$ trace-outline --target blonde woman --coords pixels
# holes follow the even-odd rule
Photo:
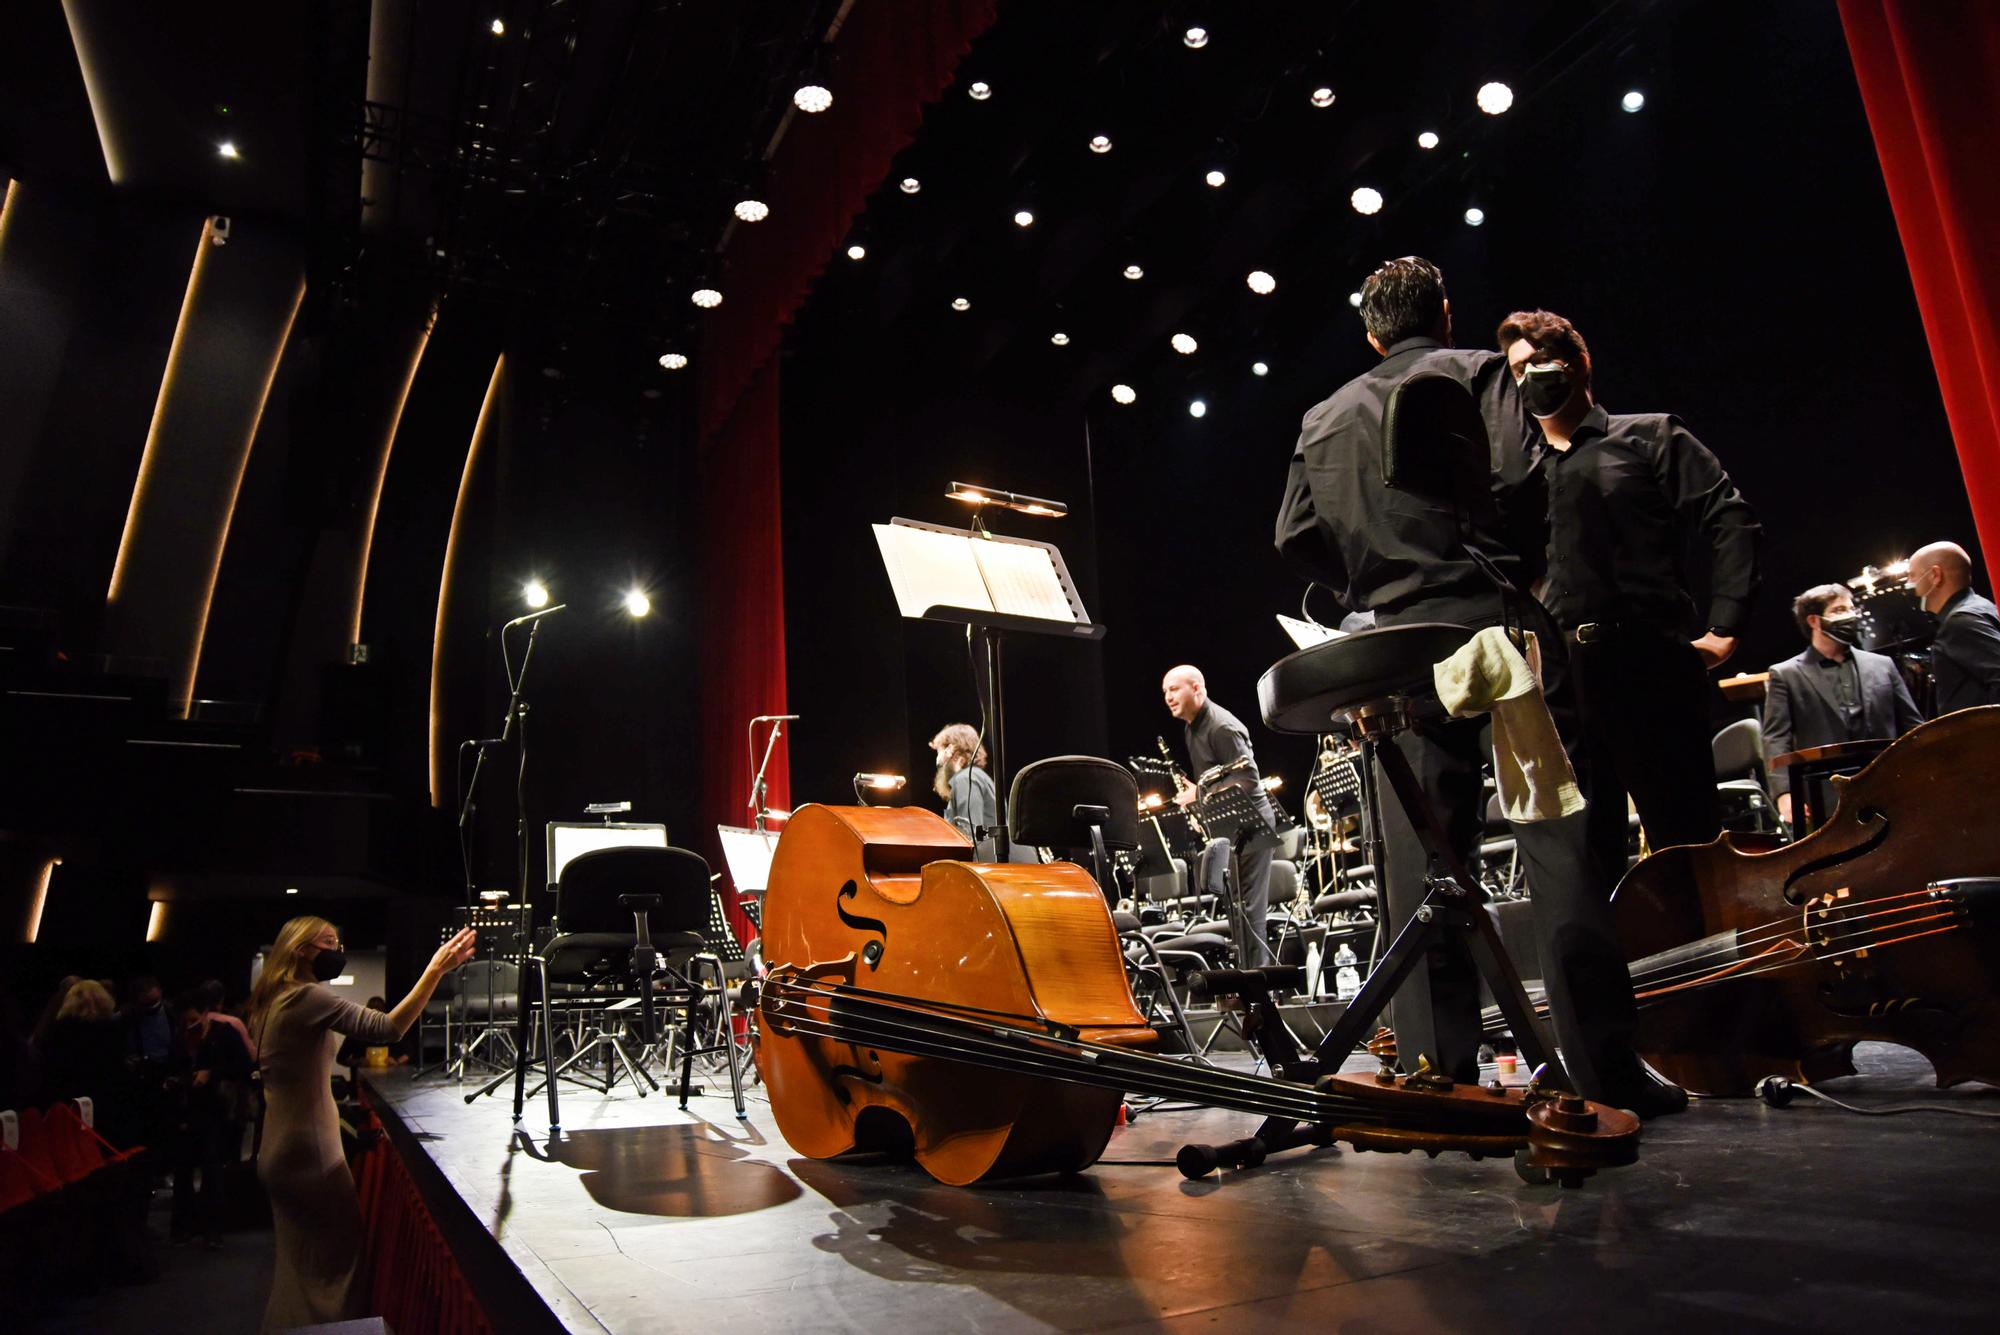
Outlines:
[[[358,1284],[362,1228],[354,1184],[342,1148],[330,1082],[334,1056],[342,1035],[368,1043],[393,1043],[409,1029],[446,973],[471,957],[475,933],[464,929],[438,949],[416,985],[390,1012],[371,1012],[339,997],[326,984],[344,971],[346,960],[337,928],[321,918],[300,916],[284,924],[252,992],[251,1027],[259,1051],[266,1110],[257,1171],[271,1201],[276,1239],[276,1269],[263,1327],[266,1332],[363,1316]]]
[[[987,755],[978,732],[967,723],[954,723],[942,728],[929,743],[937,758],[933,791],[946,801],[945,818],[970,837],[979,838],[979,830],[1000,824],[996,787],[986,769]]]

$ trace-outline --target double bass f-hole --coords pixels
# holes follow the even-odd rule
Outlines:
[[[1819,871],[1843,864],[1872,852],[1886,840],[1890,832],[1890,823],[1885,813],[1876,807],[1866,807],[1856,814],[1857,824],[1872,828],[1862,842],[1849,848],[1804,863],[1787,876],[1782,889],[1783,900],[1794,907],[1805,907],[1805,893],[1799,886],[1799,882]]]
[[[881,939],[865,943],[860,956],[872,971],[878,967],[884,953],[884,945],[888,934],[886,924],[880,920],[850,913],[843,902],[856,897],[858,893],[857,883],[851,879],[844,883],[837,894],[835,907],[837,915],[844,924],[857,930],[878,933]]]

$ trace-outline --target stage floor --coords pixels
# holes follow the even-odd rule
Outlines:
[[[806,1161],[779,1139],[761,1087],[753,1087],[747,1124],[713,1091],[681,1113],[672,1097],[564,1091],[564,1135],[549,1143],[545,1102],[530,1104],[522,1138],[511,1138],[507,1102],[463,1103],[461,1086],[375,1075],[372,1085],[566,1328],[574,1332],[1284,1330],[1574,1329],[1587,1321],[1623,1330],[1792,1329],[1881,1332],[1983,1325],[2000,1306],[2000,1261],[1991,1239],[2000,1193],[2000,1122],[1931,1113],[1867,1118],[1805,1101],[1780,1111],[1754,1101],[1708,1102],[1647,1126],[1640,1162],[1570,1191],[1524,1186],[1507,1162],[1317,1150],[1276,1157],[1261,1168],[1190,1184],[1172,1168],[1114,1162],[1170,1159],[1180,1144],[1248,1135],[1255,1119],[1214,1111],[1150,1113],[1113,1136],[1104,1164],[1077,1178],[995,1190],[944,1188],[909,1164]],[[1927,1098],[2000,1113],[2000,1092],[1979,1086],[1936,1092],[1924,1062],[1897,1048],[1864,1047],[1863,1073],[1826,1089],[1860,1104]]]

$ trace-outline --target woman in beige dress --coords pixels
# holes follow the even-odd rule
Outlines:
[[[276,1238],[276,1268],[262,1329],[274,1331],[364,1315],[358,1282],[362,1227],[354,1182],[344,1155],[330,1083],[334,1056],[343,1035],[371,1044],[395,1042],[410,1028],[445,974],[471,957],[475,933],[464,929],[439,948],[415,987],[388,1013],[369,1011],[339,997],[325,983],[344,972],[345,958],[337,929],[323,918],[299,917],[286,922],[252,992],[252,1027],[257,1043],[266,1107],[257,1171],[270,1199]]]

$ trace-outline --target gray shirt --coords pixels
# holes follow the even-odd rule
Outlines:
[[[975,765],[968,765],[951,776],[948,785],[950,793],[944,814],[961,832],[976,838],[979,829],[999,825],[999,818],[996,788],[992,779],[985,770]]]

